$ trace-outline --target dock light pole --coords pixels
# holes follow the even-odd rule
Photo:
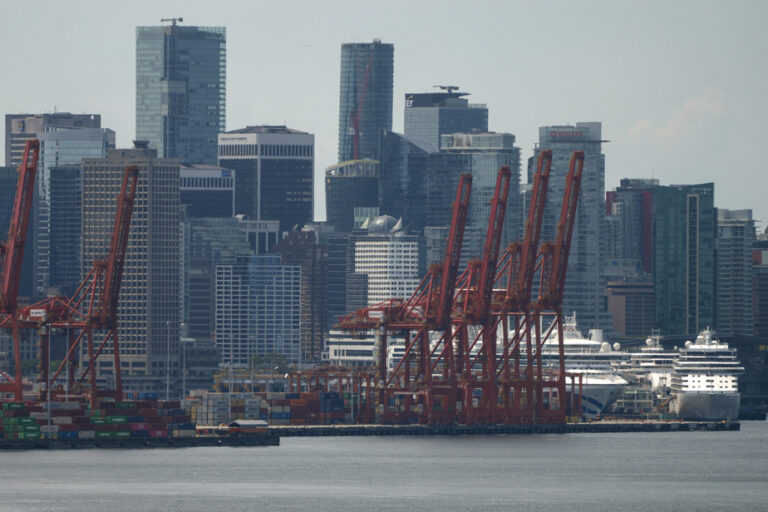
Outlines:
[[[166,361],[166,388],[165,399],[169,400],[170,375],[170,321],[166,321],[167,340]]]

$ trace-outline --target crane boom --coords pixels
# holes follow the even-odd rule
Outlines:
[[[131,219],[136,193],[139,169],[135,164],[125,168],[120,194],[117,200],[117,208],[110,246],[110,252],[107,259],[102,290],[100,296],[100,305],[97,316],[100,328],[113,328],[116,324],[117,308],[127,245]]]
[[[571,242],[576,217],[584,160],[584,151],[574,151],[569,164],[569,172],[566,178],[566,183],[556,239],[552,247],[551,274],[548,283],[545,283],[547,290],[543,298],[543,307],[555,309],[559,307],[562,302]]]
[[[453,297],[456,285],[456,280],[468,210],[472,179],[472,174],[463,174],[460,178],[455,201],[453,205],[452,221],[446,248],[446,252],[442,270],[440,289],[438,297],[439,305],[437,324],[439,329],[445,329],[449,326]]]
[[[531,192],[531,197],[525,232],[520,255],[520,269],[516,283],[514,283],[510,300],[512,307],[523,308],[530,300],[533,279],[535,274],[536,258],[544,213],[550,171],[552,160],[552,150],[542,150],[539,155]]]
[[[10,225],[6,242],[2,246],[2,266],[0,298],[0,313],[12,314],[16,312],[18,291],[21,274],[21,269],[29,219],[33,198],[37,164],[40,150],[40,144],[38,139],[30,139],[26,143],[19,171],[19,175]]]
[[[484,246],[478,285],[478,296],[476,315],[483,325],[488,318],[495,279],[496,269],[504,221],[511,172],[509,166],[504,166],[499,169],[494,197],[491,202],[488,229]]]

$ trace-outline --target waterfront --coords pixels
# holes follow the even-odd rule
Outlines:
[[[190,510],[312,510],[323,511],[343,510],[438,511],[449,510],[649,510],[765,510],[768,497],[764,476],[768,471],[768,422],[743,422],[741,432],[703,432],[512,435],[445,437],[373,437],[285,438],[279,447],[253,448],[189,448],[181,449],[2,452],[0,510],[18,511],[47,510],[83,511]]]

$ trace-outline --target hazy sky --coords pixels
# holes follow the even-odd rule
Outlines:
[[[125,1],[72,1],[0,2],[0,41],[3,76],[0,82],[0,114],[63,111],[101,114],[103,126],[116,130],[118,146],[130,146],[135,130],[135,26],[158,25],[162,17],[184,17],[184,24],[225,26],[227,30],[227,130],[251,124],[282,124],[316,134],[316,218],[325,218],[322,190],[323,169],[337,160],[340,43],[381,39],[395,46],[394,131],[403,132],[403,93],[430,91],[433,84],[451,84],[471,93],[470,101],[488,104],[490,130],[515,133],[525,161],[532,153],[539,126],[601,120],[606,143],[606,189],[614,188],[622,177],[656,177],[664,184],[715,182],[715,206],[732,209],[753,208],[756,218],[768,222],[766,158],[763,126],[768,118],[768,30],[768,1],[651,1],[473,1],[226,1],[129,2]]]

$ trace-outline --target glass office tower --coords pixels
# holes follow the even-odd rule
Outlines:
[[[338,155],[338,161],[342,162],[355,159],[371,159],[378,160],[379,137],[382,130],[392,130],[394,46],[375,39],[370,43],[347,43],[342,45],[341,56]]]
[[[183,27],[175,25],[136,28],[136,136],[138,140],[147,140],[160,158],[178,158],[186,162],[216,164],[217,135],[225,131],[226,37],[225,27]]]

